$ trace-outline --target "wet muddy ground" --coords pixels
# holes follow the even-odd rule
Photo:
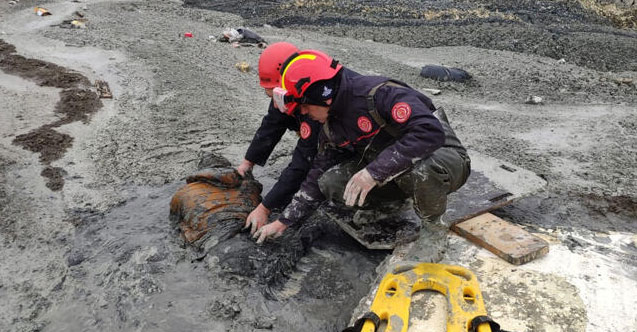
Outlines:
[[[499,2],[329,1],[96,1],[89,2],[53,1],[43,3],[54,15],[41,17],[32,14],[35,1],[23,0],[14,5],[0,1],[0,59],[13,59],[0,70],[0,244],[0,331],[147,331],[164,330],[229,331],[274,330],[340,331],[348,322],[352,311],[369,290],[376,266],[387,253],[366,251],[321,216],[315,216],[316,237],[301,249],[302,257],[283,256],[295,266],[273,264],[265,247],[258,247],[242,232],[225,247],[234,258],[221,261],[214,255],[203,257],[182,242],[167,217],[170,198],[211,152],[238,164],[269,102],[257,85],[256,66],[261,49],[214,42],[225,28],[247,26],[270,41],[288,40],[304,48],[320,48],[361,73],[393,76],[419,89],[437,88],[443,91],[433,101],[446,108],[454,128],[467,147],[529,169],[548,180],[547,190],[495,212],[551,242],[549,256],[521,267],[513,267],[455,236],[443,261],[469,267],[477,274],[491,315],[510,331],[548,331],[629,330],[637,326],[634,316],[637,263],[637,180],[633,171],[637,166],[636,32],[618,28],[616,22],[574,1]],[[288,161],[297,136],[287,134],[266,167],[255,170],[266,191]],[[425,64],[443,64],[467,69],[474,78],[467,83],[436,82],[417,75]],[[98,101],[78,92],[66,99],[64,89],[85,86],[99,78],[109,82],[114,99]],[[74,16],[80,10],[89,21],[85,29],[61,29],[58,24]],[[70,86],[43,85],[43,67],[57,72]],[[543,97],[542,105],[523,104],[529,94]],[[247,60],[253,70],[243,74],[234,65]],[[266,276],[283,276],[270,285]],[[274,274],[265,273],[264,267],[277,267]],[[193,32],[194,38],[182,38],[184,32]]]
[[[102,105],[97,94],[89,89],[90,84],[85,76],[49,62],[28,58],[15,54],[15,47],[0,39],[0,67],[4,72],[30,80],[41,86],[60,88],[64,89],[60,92],[60,99],[56,105],[54,112],[61,115],[60,119],[52,123],[46,124],[30,132],[16,136],[13,143],[33,152],[40,154],[40,162],[45,166],[41,173],[42,176],[48,179],[46,186],[53,191],[57,191],[63,188],[64,184],[63,176],[67,174],[63,168],[50,166],[51,162],[60,159],[72,144],[73,138],[69,135],[57,132],[53,129],[75,121],[88,122],[90,114],[96,112]]]
[[[334,36],[376,41],[410,47],[467,46],[540,55],[558,60],[563,58],[580,66],[603,71],[636,71],[637,64],[631,55],[637,52],[634,31],[615,29],[611,18],[598,15],[589,5],[592,1],[563,0],[559,1],[415,1],[408,0],[394,1],[286,1],[228,1],[186,0],[185,4],[198,7],[235,13],[245,18],[247,25],[257,26],[265,24],[283,28],[303,28],[310,27]],[[626,25],[637,28],[637,5],[626,9]]]

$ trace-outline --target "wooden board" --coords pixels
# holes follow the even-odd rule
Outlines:
[[[98,92],[99,97],[101,98],[105,98],[112,99],[112,92],[111,94],[110,88],[107,82],[102,80],[96,80],[94,84]]]
[[[451,227],[454,231],[478,245],[487,249],[511,264],[520,265],[547,254],[549,250],[549,244],[544,240],[530,233],[518,226],[502,219],[490,213],[486,213],[459,223]]]

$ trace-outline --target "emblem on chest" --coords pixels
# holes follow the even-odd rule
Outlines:
[[[369,133],[372,129],[372,123],[370,119],[365,116],[360,116],[357,121],[358,128],[363,132],[365,133]]]
[[[393,107],[391,113],[393,119],[398,123],[402,123],[406,122],[409,118],[412,112],[411,108],[409,104],[404,102],[397,102]]]
[[[302,122],[300,126],[299,134],[302,139],[307,139],[311,134],[311,128],[307,122]]]

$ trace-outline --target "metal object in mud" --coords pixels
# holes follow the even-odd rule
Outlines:
[[[235,68],[236,68],[242,72],[249,72],[250,70],[250,66],[247,62],[243,61],[240,62],[235,64]]]
[[[112,99],[112,97],[113,97],[108,84],[106,81],[100,80],[96,80],[94,84],[98,92],[100,98],[105,98]]]
[[[35,7],[34,10],[35,14],[39,16],[47,16],[52,15],[47,9],[40,7]]]
[[[454,332],[474,331],[481,332],[491,332],[491,327],[480,289],[475,275],[468,269],[458,266],[442,264],[410,262],[403,262],[393,268],[392,272],[385,275],[380,284],[370,308],[371,316],[369,313],[359,324],[363,324],[361,331],[366,332],[376,331],[375,321],[366,317],[377,317],[381,320],[387,322],[386,332],[404,332],[408,330],[411,299],[413,293],[424,290],[431,290],[443,294],[447,299],[447,331]],[[410,312],[414,313],[413,307]],[[475,324],[479,324],[476,329]]]

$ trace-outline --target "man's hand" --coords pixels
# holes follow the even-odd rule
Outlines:
[[[282,235],[282,234],[287,228],[287,226],[278,220],[275,221],[260,228],[257,231],[253,236],[253,238],[257,238],[256,244],[260,244],[268,238],[276,238]]]
[[[253,234],[264,225],[267,223],[269,214],[270,214],[270,210],[268,209],[261,203],[250,213],[246,219],[244,229],[251,227],[250,233]]]
[[[243,178],[245,175],[245,173],[251,171],[254,165],[254,163],[244,159],[241,164],[237,167],[237,171]]]
[[[358,197],[358,205],[362,207],[367,195],[377,183],[366,169],[362,169],[362,170],[353,175],[347,184],[345,190],[343,197],[347,206],[354,206]]]

